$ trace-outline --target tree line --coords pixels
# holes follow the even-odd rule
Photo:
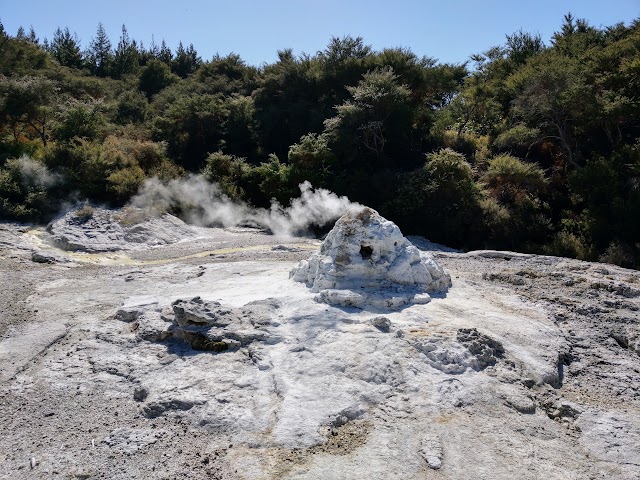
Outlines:
[[[101,24],[85,50],[68,28],[55,30],[52,40],[39,41],[33,29],[11,36],[0,26],[0,217],[24,221],[45,221],[70,197],[119,206],[129,199],[148,176],[170,179],[195,171],[218,183],[227,195],[263,207],[273,198],[285,204],[299,193],[298,184],[305,180],[372,207],[399,224],[405,233],[419,234],[454,247],[510,249],[605,261],[638,268],[640,257],[640,21],[598,28],[567,14],[547,46],[539,36],[521,31],[505,36],[505,43],[473,56],[464,64],[442,63],[404,48],[372,49],[361,37],[332,38],[326,48],[314,54],[295,55],[291,49],[279,51],[276,62],[252,67],[235,54],[202,60],[192,45],[171,51],[163,41],[148,48],[130,38],[125,25],[117,43],[113,46]]]

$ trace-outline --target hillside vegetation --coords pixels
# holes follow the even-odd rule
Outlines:
[[[284,204],[299,194],[298,185],[305,180],[372,207],[401,226],[402,231],[460,248],[493,248],[540,252],[640,268],[640,20],[598,29],[568,14],[547,46],[539,36],[520,31],[506,36],[505,44],[471,56],[467,64],[446,64],[399,47],[375,51],[360,38],[332,38],[324,51],[296,56],[291,49],[279,51],[276,63],[253,67],[234,54],[203,60],[192,45],[171,51],[164,43],[147,48],[130,38],[125,26],[117,43],[112,44],[101,25],[86,46],[67,28],[56,30],[51,41],[39,41],[34,31],[9,35],[0,24],[0,218],[23,221],[46,221],[67,203],[84,200],[115,206],[124,204],[150,176],[166,180],[196,172],[217,183],[230,198],[265,207],[273,197]]]

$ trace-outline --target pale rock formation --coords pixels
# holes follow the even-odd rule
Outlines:
[[[322,244],[319,252],[302,261],[291,271],[290,276],[293,280],[305,283],[314,292],[318,292],[317,301],[334,305],[361,308],[366,305],[382,309],[396,309],[408,303],[427,303],[431,300],[427,292],[445,292],[451,285],[450,277],[429,253],[422,252],[403,236],[399,228],[392,222],[382,217],[372,208],[348,211],[339,219]]]
[[[143,210],[131,207],[121,210],[111,210],[102,208],[84,207],[86,208],[71,211],[49,224],[47,230],[51,235],[51,244],[65,251],[102,252],[124,250],[132,250],[154,246],[171,244],[187,238],[193,238],[197,235],[195,229],[174,216],[167,214],[158,217],[152,216]]]
[[[133,329],[139,339],[156,342],[174,339],[185,343],[195,350],[204,351],[221,352],[247,346],[255,342],[277,343],[281,341],[280,336],[272,334],[269,326],[271,322],[268,313],[279,307],[279,303],[272,299],[251,303],[240,309],[223,306],[218,302],[206,301],[199,297],[186,300],[180,299],[173,302],[170,309],[159,311],[154,307],[154,303],[141,298],[130,301],[116,312],[115,318],[124,322],[136,322]]]

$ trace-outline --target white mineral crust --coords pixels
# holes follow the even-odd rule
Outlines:
[[[381,216],[372,208],[348,211],[339,219],[322,244],[319,252],[300,262],[291,272],[290,277],[299,282],[303,282],[314,292],[318,293],[318,301],[346,306],[360,307],[367,304],[379,307],[397,308],[415,298],[420,303],[425,303],[425,292],[444,292],[451,286],[450,277],[430,254],[421,251],[403,236],[397,225]]]

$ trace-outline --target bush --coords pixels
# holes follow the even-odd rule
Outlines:
[[[117,170],[107,176],[107,184],[106,188],[109,193],[113,194],[113,199],[118,203],[123,203],[138,192],[138,190],[145,180],[145,176],[144,172],[139,166],[134,164]]]
[[[61,169],[69,180],[68,189],[80,193],[83,197],[102,202],[120,204],[128,200],[130,196],[136,193],[147,175],[156,175],[164,179],[175,178],[182,171],[168,160],[161,145],[150,142],[144,142],[118,137],[107,137],[103,143],[79,139],[64,145],[60,145],[49,153],[47,160],[49,167]]]
[[[242,199],[246,196],[244,187],[248,181],[249,174],[251,170],[245,159],[225,154],[221,152],[217,152],[209,155],[206,160],[202,173],[208,181],[218,184],[224,194],[233,199]]]
[[[115,120],[119,123],[123,124],[130,123],[139,123],[144,122],[147,116],[148,104],[146,97],[142,93],[135,91],[125,91],[118,99],[116,110],[116,116]]]
[[[584,239],[573,233],[565,231],[560,232],[556,233],[551,243],[545,246],[543,250],[546,254],[550,255],[574,258],[585,260],[593,260],[593,250],[592,246],[587,244]]]
[[[531,195],[536,197],[540,195],[546,190],[548,183],[543,170],[535,164],[526,163],[510,155],[501,155],[489,160],[489,167],[483,176],[483,179],[493,196],[502,203],[512,204],[522,200],[527,196]]]
[[[138,86],[139,90],[145,93],[148,99],[168,86],[178,82],[179,77],[172,73],[169,67],[160,60],[152,59],[142,70],[140,74]]]
[[[482,246],[487,247],[496,248],[507,243],[504,239],[509,236],[508,233],[511,227],[512,215],[510,210],[496,201],[493,197],[487,195],[480,201],[480,205],[482,212],[482,229],[484,234],[485,240]]]
[[[489,196],[509,213],[509,221],[497,223],[487,220],[491,226],[493,246],[499,248],[537,250],[539,245],[544,243],[551,231],[551,223],[548,217],[549,211],[548,205],[543,201],[543,195],[546,190],[548,183],[543,170],[534,164],[526,163],[510,155],[500,155],[488,161],[488,168],[482,177]]]
[[[443,146],[461,153],[474,160],[475,163],[483,162],[487,157],[489,153],[489,138],[485,135],[480,135],[470,132],[462,132],[459,134],[454,130],[447,130],[442,133],[440,141]]]
[[[61,141],[68,141],[75,137],[92,140],[97,138],[105,123],[100,108],[99,104],[74,103],[65,110],[59,113],[59,118],[57,123],[52,132],[54,139]]]
[[[93,217],[94,212],[94,208],[87,202],[80,208],[75,211],[74,214],[75,217],[79,223],[85,223]]]
[[[638,254],[631,246],[616,241],[612,241],[603,254],[599,257],[598,261],[617,265],[628,268],[636,268],[638,265]]]
[[[181,96],[177,97],[161,116],[156,117],[154,124],[154,139],[160,141],[166,141],[169,154],[175,159],[177,163],[192,171],[199,171],[204,165],[204,161],[209,153],[220,150],[224,134],[223,128],[228,114],[228,109],[223,98],[219,95],[201,94],[203,95]]]
[[[331,176],[331,171],[335,163],[335,156],[328,144],[327,136],[311,133],[301,137],[299,142],[290,146],[288,154],[288,159],[292,169],[292,174],[298,184],[306,180],[310,181],[316,188],[321,187],[327,187]]]
[[[0,141],[0,166],[4,165],[6,160],[12,158],[18,158],[24,155],[33,158],[41,158],[43,149],[41,141],[32,141],[23,136],[20,136],[16,139],[7,139],[4,141]]]
[[[635,244],[640,236],[640,178],[640,146],[620,148],[608,158],[598,157],[591,159],[580,169],[569,175],[569,186],[576,207],[588,213],[590,220],[590,228],[588,233],[594,245],[603,252],[614,242],[630,245]]]
[[[60,170],[68,180],[67,187],[70,192],[76,191],[83,197],[104,201],[108,201],[106,185],[106,178],[117,168],[119,160],[113,156],[113,152],[108,149],[104,149],[100,143],[82,139],[77,139],[67,144],[59,145],[48,153],[45,161],[49,167]]]
[[[50,198],[51,191],[59,180],[42,163],[26,156],[7,160],[3,168],[0,168],[0,218],[22,221],[29,221],[40,220],[57,209],[57,203]]]
[[[396,200],[389,203],[388,208],[405,231],[425,235],[431,240],[457,246],[469,246],[477,244],[478,240],[475,236],[481,229],[482,216],[481,205],[482,193],[480,187],[473,181],[473,170],[462,154],[449,149],[444,149],[427,155],[425,166],[404,176]]]
[[[289,200],[297,196],[299,192],[297,183],[292,180],[291,171],[291,166],[281,162],[275,154],[269,154],[269,162],[264,162],[253,169],[252,174],[254,181],[258,184],[263,200],[275,199],[282,204],[288,204]]]
[[[519,155],[526,156],[527,153],[531,144],[540,138],[541,134],[539,130],[535,128],[530,128],[521,124],[519,124],[503,132],[494,140],[493,145],[498,151],[507,151]]]
[[[144,172],[145,176],[155,176],[163,180],[167,180],[179,177],[184,174],[184,170],[171,161],[167,155],[165,145],[160,143],[150,141],[138,140],[128,138],[111,136],[106,140],[105,145],[120,152],[132,162],[137,164]]]
[[[254,158],[258,155],[259,149],[259,138],[257,134],[259,127],[255,119],[255,109],[252,97],[234,97],[225,98],[225,107],[228,113],[224,121],[224,139],[222,143],[224,150],[228,152],[232,152],[237,156],[248,158]]]

